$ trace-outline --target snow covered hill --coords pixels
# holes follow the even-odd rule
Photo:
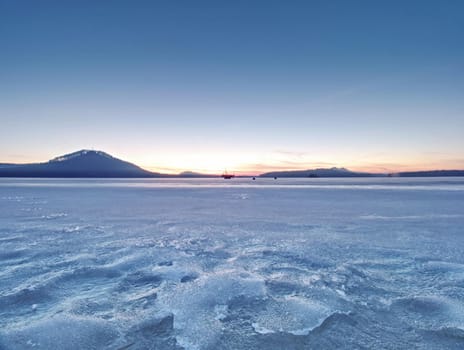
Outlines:
[[[89,150],[81,150],[76,152],[57,157],[45,163],[41,163],[17,165],[0,168],[0,177],[98,177],[113,178],[122,177],[126,178],[151,177],[158,177],[162,174],[147,171],[131,163],[121,160],[101,151]]]

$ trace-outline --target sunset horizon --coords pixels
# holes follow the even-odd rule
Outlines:
[[[144,154],[127,154],[127,156],[121,156],[117,153],[102,149],[84,147],[38,158],[29,158],[25,155],[19,158],[21,162],[14,159],[0,160],[0,163],[26,164],[47,162],[56,157],[82,150],[88,150],[101,151],[109,154],[114,157],[130,162],[148,171],[170,174],[179,174],[183,172],[191,172],[209,175],[218,175],[227,170],[239,176],[253,176],[268,172],[336,168],[345,168],[353,171],[377,174],[383,174],[416,171],[447,170],[463,170],[464,166],[460,162],[451,160],[445,161],[438,159],[440,155],[435,155],[435,160],[431,161],[424,156],[422,161],[385,162],[370,163],[359,161],[334,162],[319,160],[310,161],[311,155],[301,152],[287,152],[279,151],[260,155],[248,154],[242,158],[249,159],[253,158],[256,162],[241,162],[241,155],[237,154],[205,153],[198,154],[186,152],[175,157],[171,155],[157,158],[156,151]],[[163,161],[169,158],[169,162],[163,166]]]

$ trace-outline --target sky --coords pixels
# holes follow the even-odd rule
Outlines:
[[[115,0],[0,0],[0,162],[24,163],[42,161],[81,149],[97,149],[137,164],[149,170],[175,173],[186,170],[217,173],[227,169],[238,174],[251,174],[272,170],[342,166],[353,170],[378,172],[429,169],[464,169],[464,0],[388,0],[303,0],[165,1]]]

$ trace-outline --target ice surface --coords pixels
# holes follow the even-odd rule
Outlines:
[[[0,179],[0,349],[359,349],[464,349],[464,180],[459,178],[393,179],[259,179],[225,180],[220,179],[92,180],[65,179]]]

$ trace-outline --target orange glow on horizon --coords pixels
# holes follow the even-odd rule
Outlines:
[[[460,162],[447,161],[439,162],[435,161],[433,162],[412,161],[403,163],[391,163],[387,162],[383,163],[351,163],[341,164],[335,163],[331,164],[327,163],[320,164],[314,163],[288,165],[277,162],[265,164],[241,163],[237,163],[231,166],[221,168],[220,164],[216,164],[212,162],[208,164],[210,166],[194,167],[187,167],[181,166],[177,167],[141,166],[145,169],[156,172],[171,174],[177,174],[187,171],[211,175],[220,175],[226,170],[231,173],[241,176],[253,176],[268,172],[277,171],[297,171],[321,168],[330,168],[334,167],[341,168],[345,168],[352,171],[360,172],[384,174],[393,173],[415,171],[444,170],[459,170],[464,169],[464,161]]]
[[[367,154],[359,157],[354,151],[341,154],[335,150],[314,153],[284,151],[262,152],[230,152],[222,151],[210,152],[206,151],[186,153],[181,150],[171,151],[161,151],[155,154],[145,150],[123,149],[110,149],[106,152],[119,159],[133,163],[149,171],[170,174],[178,174],[185,171],[214,175],[220,175],[226,170],[230,173],[241,176],[253,176],[272,171],[283,171],[302,170],[322,168],[343,167],[353,171],[375,173],[394,173],[408,171],[447,170],[464,170],[464,156],[457,154],[407,154],[403,153],[399,156],[392,154]],[[0,159],[0,163],[30,163],[45,162],[61,154],[72,153],[64,151],[65,152],[56,152],[52,155],[44,154],[16,155]]]

